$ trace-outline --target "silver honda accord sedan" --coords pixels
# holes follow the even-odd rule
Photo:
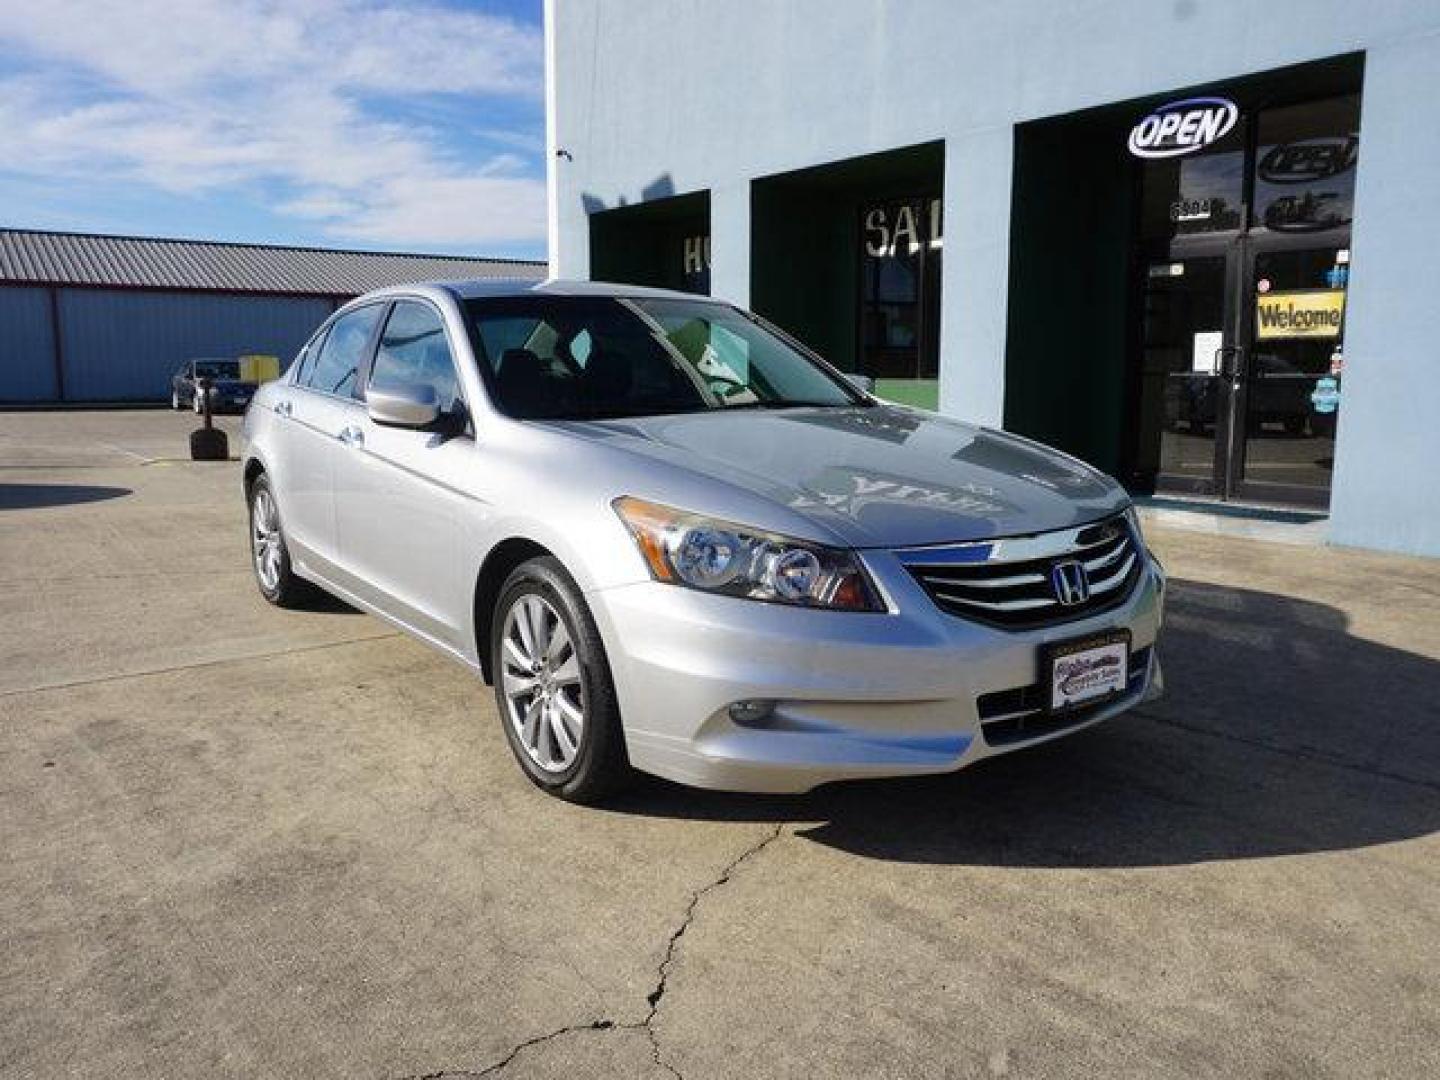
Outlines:
[[[523,771],[542,789],[577,802],[601,799],[637,769],[700,787],[794,793],[836,779],[939,773],[1079,730],[1160,692],[1156,647],[1165,581],[1123,489],[1080,461],[1018,437],[883,402],[757,316],[705,297],[635,287],[494,281],[402,287],[368,294],[337,311],[310,339],[283,377],[260,388],[244,419],[242,457],[255,575],[267,601],[291,606],[315,586],[387,620],[479,672],[494,688],[503,730]]]

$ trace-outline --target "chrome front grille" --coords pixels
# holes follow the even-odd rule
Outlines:
[[[1143,570],[1143,553],[1123,515],[1093,524],[1062,531],[941,547],[898,551],[898,557],[939,608],[949,614],[1009,630],[1033,629],[1070,621],[1107,610],[1127,598]],[[1076,599],[1077,582],[1084,582],[1084,598]]]

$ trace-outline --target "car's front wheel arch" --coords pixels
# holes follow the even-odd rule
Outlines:
[[[248,501],[251,490],[256,479],[266,472],[264,465],[257,457],[251,457],[245,464],[243,475],[244,492]]]
[[[490,626],[489,655],[494,677],[496,705],[506,739],[524,773],[541,789],[572,802],[596,803],[626,784],[631,772],[619,707],[605,646],[581,589],[562,563],[551,554],[525,559],[501,582]]]
[[[497,602],[504,583],[517,567],[530,560],[545,557],[555,557],[551,551],[539,543],[526,537],[510,537],[494,546],[482,562],[474,590],[474,628],[475,644],[483,678],[487,685],[493,685],[493,674],[490,653],[490,645]]]

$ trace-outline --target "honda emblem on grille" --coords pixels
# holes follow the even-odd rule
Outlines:
[[[1067,607],[1081,604],[1090,598],[1090,586],[1087,573],[1083,564],[1075,560],[1066,560],[1055,564],[1051,569],[1050,576],[1052,589],[1059,603]]]

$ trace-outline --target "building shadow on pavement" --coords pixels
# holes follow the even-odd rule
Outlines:
[[[698,792],[658,782],[646,783],[617,811],[708,819],[801,822],[799,837],[870,858],[920,863],[1068,867],[1168,865],[1359,848],[1427,835],[1440,829],[1440,661],[1353,637],[1343,612],[1324,605],[1262,592],[1173,579],[1160,651],[1168,687],[1166,697],[1081,734],[941,777],[835,784],[801,797],[764,797]]]
[[[131,489],[110,486],[51,484],[0,483],[0,510],[43,508],[89,503],[124,497],[132,494]]]

